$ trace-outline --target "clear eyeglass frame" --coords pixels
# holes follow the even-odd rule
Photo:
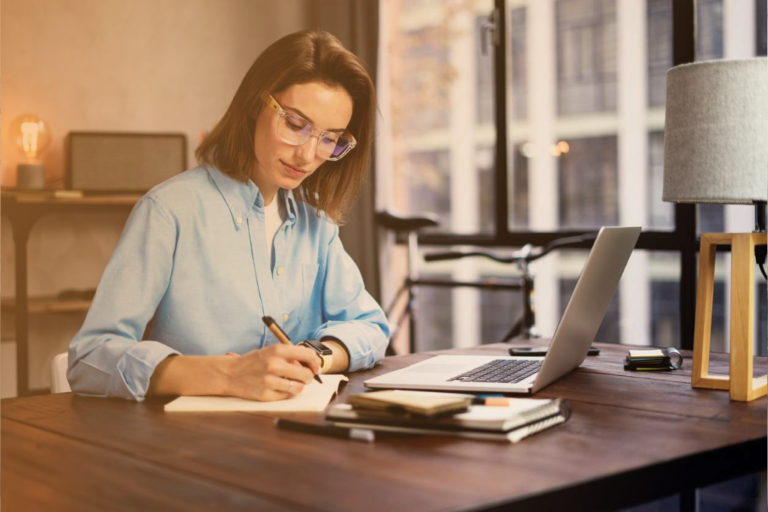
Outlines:
[[[316,151],[319,156],[325,160],[330,161],[337,161],[342,158],[358,144],[353,135],[347,132],[343,135],[334,132],[324,131],[314,136],[315,128],[313,124],[299,115],[284,110],[274,98],[268,92],[261,95],[262,101],[276,112],[280,118],[275,130],[277,136],[283,141],[294,146],[299,146],[304,144],[314,137],[318,138],[318,145]],[[280,134],[281,123],[285,123],[288,116],[296,118],[301,120],[311,127],[310,135],[303,140],[299,141],[288,139]],[[346,139],[349,143],[342,153],[334,158],[331,153],[327,154],[320,141],[327,134],[332,135],[338,139]]]

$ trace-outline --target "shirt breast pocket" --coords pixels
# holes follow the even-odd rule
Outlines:
[[[321,292],[320,288],[317,284],[319,265],[316,263],[302,264],[302,289],[301,306],[299,312],[299,322],[303,322],[306,319],[312,319],[320,314],[320,309]]]

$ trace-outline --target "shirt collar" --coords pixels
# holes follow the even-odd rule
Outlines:
[[[215,168],[207,167],[209,175],[224,199],[230,211],[235,229],[238,230],[244,227],[245,221],[248,213],[254,204],[259,208],[263,208],[263,197],[260,191],[250,179],[247,184],[234,179]]]
[[[206,167],[211,178],[224,199],[230,211],[235,229],[239,231],[244,225],[244,220],[255,204],[258,211],[264,209],[264,198],[258,187],[249,179],[247,183],[236,180],[212,167]],[[294,224],[298,210],[292,190],[282,190],[281,196],[286,203],[286,210],[290,224]]]
[[[282,195],[286,203],[286,211],[288,215],[287,219],[290,224],[294,224],[298,210],[296,201],[292,190],[281,189]]]

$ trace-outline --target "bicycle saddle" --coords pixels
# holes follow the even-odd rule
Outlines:
[[[398,232],[409,232],[418,230],[427,227],[435,227],[439,225],[438,217],[434,213],[423,212],[417,216],[412,216],[408,217],[397,215],[385,210],[377,212],[375,216],[377,223],[386,228]]]

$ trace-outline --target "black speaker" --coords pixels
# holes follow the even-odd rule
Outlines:
[[[76,132],[69,132],[67,146],[68,156],[68,167],[66,177],[66,188],[92,193],[143,193],[165,180],[187,169],[187,140],[185,134]]]

